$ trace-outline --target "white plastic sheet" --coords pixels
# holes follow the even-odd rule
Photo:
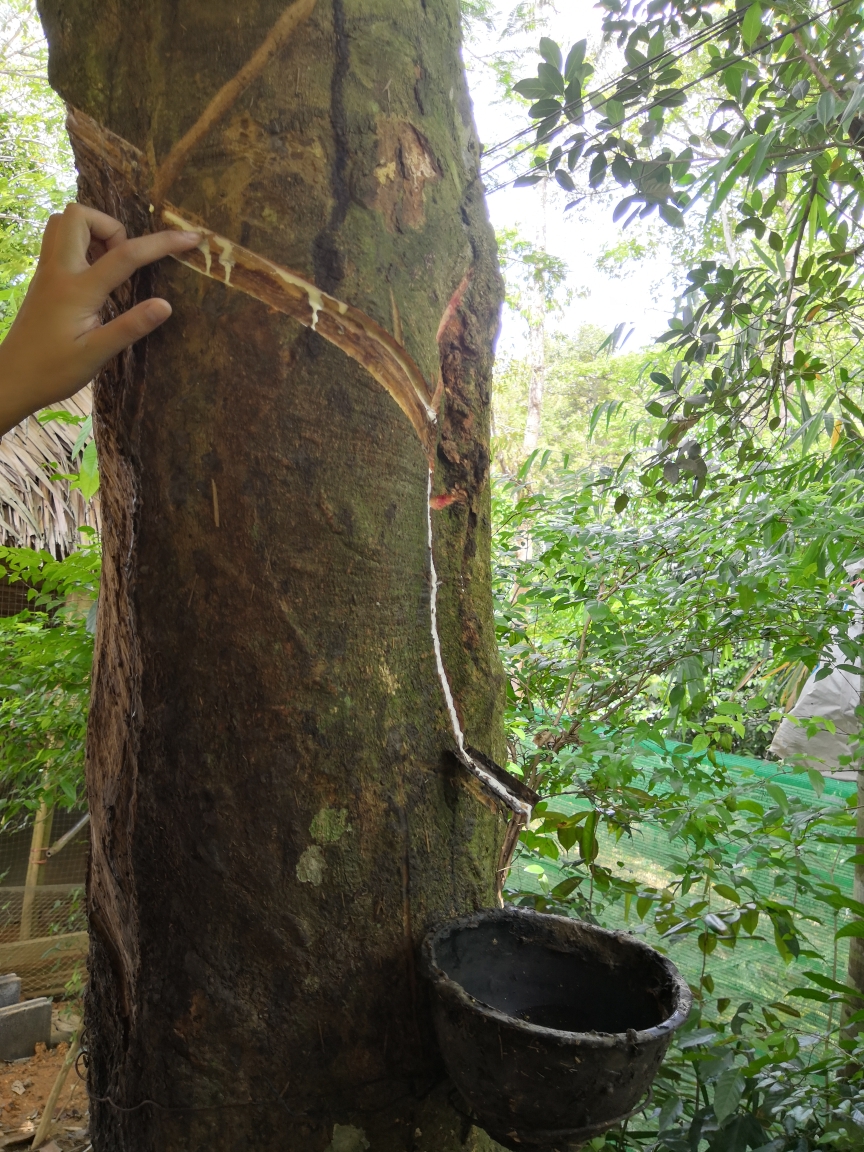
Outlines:
[[[817,668],[808,679],[789,716],[805,722],[816,717],[831,721],[837,730],[833,733],[822,727],[808,739],[806,726],[798,726],[788,718],[782,719],[770,746],[770,751],[781,759],[811,767],[838,778],[857,779],[857,772],[840,764],[840,757],[848,755],[849,737],[858,734],[862,723],[855,715],[855,710],[861,702],[861,675],[836,669],[821,680],[816,680]],[[859,636],[864,630],[864,582],[859,578],[864,569],[864,560],[846,566],[851,579],[859,577],[853,586],[853,595],[861,611],[856,612],[856,622],[849,630],[849,637]],[[848,660],[836,645],[831,646],[831,658],[834,664],[849,664]]]

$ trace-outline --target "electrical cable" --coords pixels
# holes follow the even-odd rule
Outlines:
[[[646,70],[650,71],[657,61],[664,60],[662,69],[658,66],[656,70],[660,71],[672,64],[679,63],[688,55],[718,33],[726,30],[742,18],[743,13],[734,13],[722,21],[687,38],[679,43],[676,49],[671,48],[620,74],[606,83],[580,97],[579,101],[573,101],[563,107],[564,112],[577,103],[590,102],[592,98],[603,94],[608,90],[617,86],[623,80]],[[518,132],[509,138],[493,146],[484,152],[484,157],[491,156],[536,129],[532,126]],[[677,48],[683,48],[690,44],[686,51],[677,52]]]

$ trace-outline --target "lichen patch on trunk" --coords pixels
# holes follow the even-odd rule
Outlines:
[[[319,887],[323,881],[326,864],[321,848],[316,844],[311,846],[303,852],[298,862],[296,869],[298,880],[302,883],[308,883]]]
[[[336,1124],[334,1127],[333,1138],[326,1152],[365,1152],[371,1147],[364,1131],[353,1126]]]
[[[310,828],[310,834],[319,844],[336,843],[350,828],[347,822],[348,814],[347,809],[322,808],[313,819]]]

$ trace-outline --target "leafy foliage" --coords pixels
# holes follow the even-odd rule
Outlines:
[[[645,354],[637,352],[610,356],[600,350],[606,334],[599,327],[583,325],[572,338],[557,332],[547,336],[541,448],[554,448],[557,454],[566,454],[570,468],[616,466],[639,439],[640,413],[644,413],[644,403],[653,388],[645,369]],[[522,446],[531,365],[519,357],[505,358],[499,348],[496,372],[494,402],[495,457],[502,471],[514,476],[524,462]],[[541,473],[543,486],[559,482],[558,471],[550,468]]]
[[[0,0],[0,27],[4,28],[0,51],[0,339],[5,334],[24,295],[39,249],[41,234],[50,212],[61,209],[74,195],[74,171],[70,148],[65,135],[63,105],[46,82],[47,53],[36,13],[30,0]]]
[[[861,555],[860,473],[810,454],[724,485],[714,476],[700,501],[682,494],[662,511],[634,485],[617,494],[615,473],[562,473],[544,484],[551,457],[529,459],[517,477],[500,480],[496,496],[497,622],[508,682],[511,767],[543,795],[508,886],[511,900],[637,932],[678,959],[696,992],[697,1008],[656,1082],[652,1117],[594,1142],[648,1147],[729,1149],[856,1145],[864,1120],[864,1094],[859,1075],[848,1078],[847,1065],[861,1053],[853,1024],[862,1019],[860,997],[843,982],[843,941],[861,930],[863,910],[834,868],[848,869],[857,851],[854,810],[825,791],[822,775],[812,770],[809,800],[784,786],[784,772],[731,772],[723,754],[747,746],[756,716],[772,727],[791,682],[822,661],[832,639],[850,665],[863,654],[860,640],[848,634],[853,621],[844,563]],[[772,944],[779,968],[759,996],[736,1004],[724,986],[723,955]],[[643,831],[669,841],[669,861],[660,873],[624,867]],[[813,942],[828,937],[834,954]]]
[[[701,441],[719,454],[734,448],[742,465],[755,467],[770,456],[772,440],[838,434],[860,439],[860,374],[855,353],[862,337],[859,265],[864,185],[861,163],[864,20],[858,7],[845,1],[817,10],[802,5],[752,3],[734,8],[695,0],[663,5],[632,0],[603,0],[605,37],[622,51],[624,67],[613,80],[592,89],[584,40],[566,54],[548,37],[541,40],[537,75],[515,84],[536,123],[532,168],[515,182],[532,183],[552,174],[564,189],[577,194],[577,179],[587,178],[586,194],[616,187],[623,191],[612,216],[626,225],[655,213],[674,228],[695,212],[707,228],[721,210],[745,250],[739,259],[706,258],[690,269],[682,306],[663,338],[677,363],[657,381],[658,450],[644,466],[651,485],[674,485],[675,471],[650,466],[678,458],[685,435],[698,423]],[[497,147],[508,154],[487,167],[512,166],[515,138]]]
[[[0,574],[12,583],[22,582],[28,585],[31,609],[15,616],[0,619],[0,818],[4,825],[37,808],[44,799],[50,806],[77,807],[82,803],[84,791],[83,769],[100,559],[99,550],[91,544],[58,562],[47,553],[25,549],[0,548]]]

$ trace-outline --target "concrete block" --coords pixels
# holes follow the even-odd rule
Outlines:
[[[0,1060],[9,1061],[33,1056],[36,1043],[49,1044],[51,1036],[52,1008],[51,1001],[43,997],[0,1008]]]
[[[4,975],[0,975],[0,1008],[18,1004],[21,997],[21,978],[14,973]]]

